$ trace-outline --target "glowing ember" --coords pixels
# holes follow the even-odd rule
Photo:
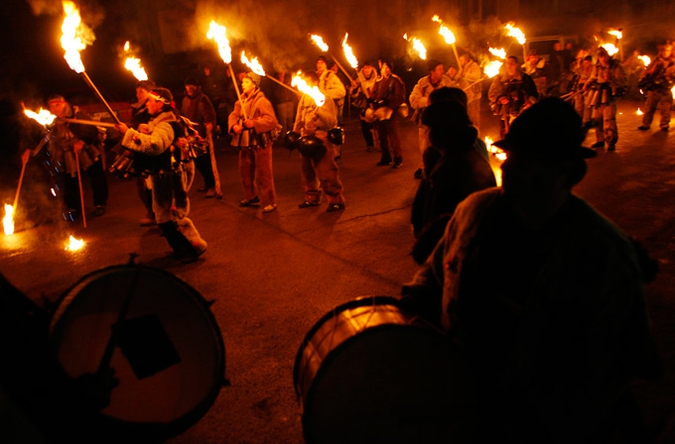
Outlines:
[[[622,37],[622,33],[621,29],[617,29],[619,30],[612,30],[608,31],[608,34],[611,35],[615,36],[617,40],[621,39]]]
[[[258,61],[257,56],[250,60],[246,56],[244,51],[242,51],[241,56],[241,62],[250,68],[252,72],[261,76],[267,76],[262,66]]]
[[[126,59],[124,64],[125,68],[131,72],[138,81],[148,80],[148,76],[144,69],[141,65],[140,59],[129,55]],[[125,44],[124,49],[126,53],[129,53],[130,46],[130,42],[128,40]]]
[[[496,76],[499,72],[503,64],[504,63],[498,60],[496,60],[489,63],[484,67],[484,71],[485,75],[489,78],[492,78]]]
[[[356,69],[358,66],[358,61],[354,54],[350,45],[348,45],[347,41],[348,37],[348,33],[345,33],[345,36],[343,40],[342,45],[344,51],[345,57],[352,68]]]
[[[14,209],[12,205],[6,204],[4,206],[5,211],[5,215],[3,218],[3,226],[5,235],[9,236],[14,233],[14,218],[13,220],[14,213]]]
[[[324,94],[322,94],[317,86],[310,87],[302,77],[301,72],[299,71],[292,77],[291,85],[296,87],[302,92],[310,96],[315,102],[318,107],[322,106],[325,102],[325,98]]]
[[[95,38],[93,32],[85,25],[81,21],[79,11],[74,3],[70,1],[63,1],[62,3],[64,12],[66,15],[61,27],[62,33],[61,40],[61,45],[65,52],[64,57],[71,68],[76,72],[81,73],[85,71],[80,55],[80,51],[93,42]]]
[[[33,111],[28,109],[24,109],[24,114],[28,117],[37,121],[41,125],[46,126],[52,124],[57,117],[47,110],[40,108],[37,113]]]
[[[644,114],[642,110],[639,107],[636,112],[636,115],[640,116]]]
[[[69,251],[77,251],[81,250],[84,246],[85,244],[84,240],[75,238],[71,235],[70,235],[68,243],[66,245],[65,249]]]
[[[425,60],[426,60],[427,56],[427,51],[425,47],[421,41],[418,38],[414,37],[409,38],[408,39],[407,34],[404,34],[403,38],[412,43],[412,46],[414,50],[418,52],[420,59]]]
[[[645,66],[649,66],[649,65],[651,62],[651,60],[649,56],[645,55],[641,55],[637,57],[637,58],[642,61],[642,62]]]
[[[210,24],[209,30],[206,35],[208,39],[213,40],[217,43],[220,55],[223,61],[227,64],[231,63],[232,59],[232,55],[228,40],[226,36],[226,28],[218,24],[212,20]]]
[[[317,35],[312,34],[310,37],[313,41],[323,52],[327,52],[329,48],[329,47],[324,41],[322,37]]]
[[[601,45],[607,52],[610,55],[608,56],[612,56],[616,54],[619,50],[614,44],[610,43],[606,43],[602,45]]]
[[[489,50],[489,52],[495,56],[500,58],[504,60],[505,58],[506,60],[506,52],[504,48],[494,48],[490,47]]]
[[[507,23],[505,26],[509,36],[516,38],[519,44],[523,45],[526,43],[526,39],[524,34],[520,29],[516,27],[511,23]]]

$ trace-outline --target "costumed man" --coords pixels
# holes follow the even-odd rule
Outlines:
[[[319,82],[318,86],[320,91],[325,95],[327,99],[333,100],[336,107],[336,117],[338,117],[338,126],[340,118],[338,113],[344,106],[344,99],[346,95],[346,90],[344,85],[337,74],[332,70],[327,68],[329,67],[328,62],[325,56],[319,56],[316,62],[316,72],[319,78]],[[337,160],[341,157],[341,146],[335,146],[335,156]]]
[[[234,111],[228,116],[228,124],[229,132],[232,136],[232,146],[239,148],[239,169],[241,181],[244,192],[244,198],[239,202],[240,206],[248,207],[262,205],[262,213],[274,212],[277,208],[272,165],[273,132],[281,131],[271,103],[259,88],[260,76],[252,72],[248,72],[242,80],[242,90],[241,101],[236,101]]]
[[[423,164],[422,159],[424,152],[429,145],[429,131],[428,127],[422,124],[421,119],[424,109],[430,105],[429,100],[429,95],[434,91],[440,88],[453,86],[453,80],[444,74],[445,72],[443,64],[439,60],[431,59],[426,62],[429,74],[418,80],[411,93],[409,99],[410,105],[413,110],[413,118],[418,126],[418,138],[420,154],[420,165],[414,174],[414,178],[419,179],[423,178]]]
[[[464,90],[467,96],[467,105],[466,107],[468,115],[474,126],[480,130],[480,103],[482,96],[482,84],[483,72],[479,65],[471,56],[467,51],[459,55],[459,70],[453,67],[449,67],[447,75],[456,83],[456,86]]]
[[[584,88],[590,94],[588,103],[592,110],[592,118],[595,123],[596,141],[591,147],[601,149],[604,145],[608,151],[613,151],[618,140],[618,130],[616,120],[617,109],[616,104],[617,98],[622,96],[626,89],[627,82],[624,70],[619,61],[612,58],[604,47],[599,47],[597,51],[597,60],[590,77]]]
[[[645,298],[646,270],[633,241],[624,232],[571,191],[587,172],[586,160],[596,153],[581,146],[586,134],[572,106],[557,98],[547,98],[522,113],[514,122],[505,139],[496,143],[509,154],[503,165],[503,185],[468,195],[456,208],[440,242],[411,282],[403,287],[401,308],[439,324],[447,334],[448,342],[458,346],[472,380],[463,383],[472,389],[475,410],[472,443],[615,443],[617,431],[637,435],[619,442],[649,442],[630,383],[637,379],[658,377],[662,374],[657,348],[650,330]]]
[[[371,152],[375,150],[375,141],[373,121],[375,120],[372,109],[368,113],[369,108],[368,99],[372,97],[375,84],[377,77],[377,73],[371,62],[367,61],[362,64],[362,66],[358,73],[357,79],[352,81],[350,91],[351,104],[359,109],[359,115],[361,131],[366,145],[366,151]]]
[[[548,95],[548,88],[551,77],[551,71],[549,66],[544,58],[541,58],[536,50],[531,50],[525,62],[522,67],[523,72],[532,78],[537,88],[538,96],[540,99]]]
[[[642,123],[637,130],[645,131],[649,129],[652,123],[657,108],[660,114],[660,119],[659,126],[662,131],[668,131],[671,118],[671,110],[673,103],[673,95],[671,89],[675,83],[675,58],[672,54],[672,46],[669,42],[660,46],[658,55],[649,65],[645,70],[639,82],[640,87],[647,95]]]
[[[592,56],[587,55],[582,59],[578,60],[578,65],[573,68],[574,72],[574,76],[569,97],[566,99],[572,102],[576,111],[582,119],[582,123],[585,125],[591,121],[592,110],[588,103],[590,91],[584,89],[585,85],[589,80],[593,70],[593,61]]]
[[[323,104],[318,105],[312,96],[305,94],[300,98],[293,131],[299,134],[298,148],[302,156],[301,173],[304,196],[304,201],[299,204],[299,208],[305,208],[319,206],[321,202],[322,190],[326,197],[328,204],[327,212],[341,211],[345,209],[345,200],[343,194],[343,186],[339,176],[338,166],[335,160],[335,150],[334,145],[329,139],[329,132],[337,126],[337,112],[334,101],[326,96]],[[309,87],[318,87],[320,77],[314,72],[306,72],[303,77]]]
[[[201,137],[207,140],[211,139],[216,123],[216,112],[208,96],[201,91],[200,81],[195,78],[188,77],[184,82],[185,92],[180,111],[182,116],[194,123]],[[211,147],[207,144],[199,145],[200,150],[194,162],[197,169],[202,175],[204,182],[203,186],[199,187],[197,191],[202,192],[206,192],[205,197],[210,198],[217,196],[219,192],[216,188],[216,180],[214,174],[214,167],[210,151]]]
[[[402,150],[398,128],[398,122],[401,117],[399,109],[405,102],[406,95],[405,84],[399,76],[393,73],[393,66],[391,62],[385,59],[380,59],[381,76],[376,82],[373,96],[370,101],[376,120],[375,124],[381,148],[381,158],[377,166],[391,166],[395,169],[401,168],[403,164]]]
[[[157,88],[149,93],[147,107],[152,119],[146,124],[141,124],[138,129],[133,129],[122,123],[115,126],[123,134],[122,145],[132,151],[154,157],[155,165],[150,176],[153,193],[153,209],[157,223],[167,241],[175,253],[176,258],[184,262],[194,261],[206,251],[207,244],[200,236],[193,223],[187,216],[189,212],[189,199],[187,193],[187,176],[183,167],[183,153],[187,143],[180,117],[172,105],[173,97],[170,91],[164,88]]]
[[[503,70],[493,80],[488,91],[488,98],[494,114],[500,116],[500,137],[504,137],[508,132],[511,121],[517,117],[520,113],[537,102],[538,96],[537,88],[531,77],[521,71],[518,66],[518,60],[516,56],[508,56],[504,64]]]
[[[62,213],[65,220],[72,221],[79,217],[82,206],[78,181],[78,174],[86,173],[89,178],[95,206],[94,215],[100,216],[105,214],[109,193],[107,181],[104,172],[102,161],[102,146],[99,131],[96,126],[69,123],[59,119],[72,118],[87,120],[91,120],[90,116],[67,102],[62,95],[54,95],[48,98],[48,105],[51,113],[57,117],[56,123],[48,138],[49,142],[46,155],[50,158],[48,164],[53,177],[62,184],[63,194],[63,202],[67,208]],[[27,149],[24,153],[24,162],[33,153]],[[58,192],[62,187],[53,187]]]

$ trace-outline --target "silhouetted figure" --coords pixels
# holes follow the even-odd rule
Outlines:
[[[635,248],[627,235],[570,190],[586,173],[585,159],[595,155],[593,151],[580,145],[585,137],[579,116],[570,105],[557,98],[547,98],[525,111],[514,122],[506,138],[496,144],[509,153],[503,165],[503,186],[472,194],[457,206],[445,233],[429,260],[404,289],[402,304],[441,325],[451,340],[462,347],[474,381],[476,424],[473,443],[608,443],[618,430],[626,442],[648,442],[629,383],[636,378],[659,376],[659,358],[649,329],[645,303],[644,277]]]

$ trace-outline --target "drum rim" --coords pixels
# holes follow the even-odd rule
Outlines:
[[[112,424],[121,432],[120,428],[128,429],[134,433],[145,432],[166,439],[179,435],[194,425],[208,412],[215,402],[226,382],[226,350],[221,329],[207,301],[202,294],[181,278],[174,274],[160,268],[133,263],[108,266],[91,272],[83,276],[58,297],[55,304],[57,308],[50,316],[48,332],[48,348],[50,352],[50,358],[69,380],[71,379],[65,372],[61,363],[52,353],[51,336],[54,325],[58,321],[57,314],[62,314],[68,307],[62,307],[64,300],[76,289],[97,274],[103,275],[109,272],[120,270],[127,271],[131,270],[146,271],[170,278],[194,296],[201,304],[206,317],[211,324],[215,341],[219,352],[215,358],[214,384],[205,397],[192,409],[186,413],[166,423],[139,423],[127,421],[107,415],[101,412],[95,412],[96,416],[101,418],[103,424]]]

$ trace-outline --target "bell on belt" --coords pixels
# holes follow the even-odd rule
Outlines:
[[[138,172],[134,168],[134,156],[131,151],[125,150],[118,156],[109,168],[109,171],[114,174],[114,175],[123,179],[128,179],[135,176],[138,176]]]

